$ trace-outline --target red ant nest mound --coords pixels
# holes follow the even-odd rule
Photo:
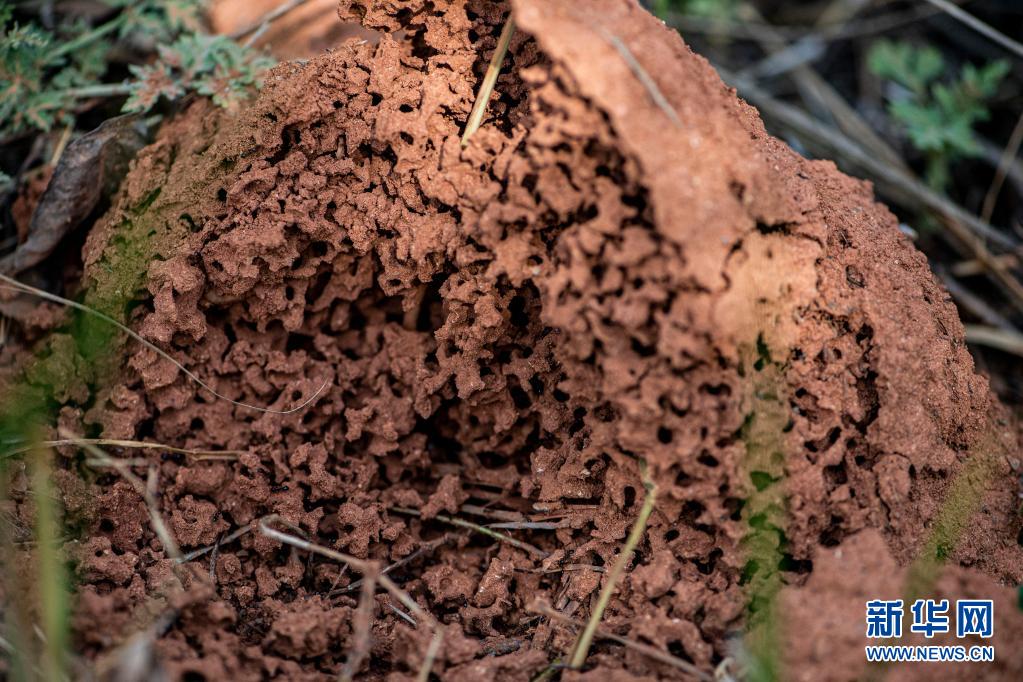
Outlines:
[[[149,439],[182,447],[246,451],[237,461],[195,461],[173,455],[160,462],[161,508],[184,551],[204,547],[273,512],[317,543],[386,565],[403,561],[390,575],[444,627],[445,641],[432,669],[441,679],[528,679],[571,649],[576,630],[529,611],[536,598],[585,621],[645,497],[637,462],[646,460],[659,490],[643,539],[603,618],[604,629],[667,651],[709,673],[739,647],[756,574],[779,574],[784,585],[777,619],[791,679],[848,678],[862,665],[863,600],[900,596],[901,577],[919,553],[936,550],[951,566],[927,594],[995,597],[997,662],[961,672],[1019,679],[1021,626],[1007,586],[1023,579],[1013,457],[1017,434],[972,364],[954,306],[868,184],[842,175],[831,162],[806,160],[766,133],[760,120],[674,32],[628,0],[514,1],[515,36],[484,125],[463,150],[459,138],[508,9],[486,0],[344,0],[339,15],[381,32],[378,43],[352,42],[313,61],[276,68],[258,102],[234,116],[194,103],[139,159],[116,208],[89,237],[86,281],[102,287],[104,262],[132,208],[160,187],[148,214],[163,217],[136,329],[234,400],[285,410],[322,390],[307,408],[288,415],[260,413],[211,397],[151,350],[135,351],[119,382],[89,411],[64,410],[66,423],[102,424],[104,437]],[[352,637],[358,573],[252,532],[196,560],[201,569],[156,647],[168,671],[188,679],[316,679],[339,672]],[[103,477],[84,559],[75,631],[84,649],[99,656],[129,635],[170,567],[139,497],[124,481]],[[364,675],[416,675],[430,631],[409,625],[380,593]],[[681,671],[616,644],[597,642],[588,660],[590,679],[671,678]],[[438,514],[484,523],[515,519],[544,525],[507,532],[536,551],[448,525]],[[781,491],[784,523],[759,523],[754,501],[767,490]],[[777,567],[751,561],[751,535],[770,535]],[[768,464],[750,462],[765,447]]]

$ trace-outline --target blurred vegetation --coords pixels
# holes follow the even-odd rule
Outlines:
[[[739,0],[654,0],[652,7],[653,12],[662,18],[672,12],[686,13],[694,16],[725,20],[733,18],[739,5]]]
[[[122,98],[124,112],[147,112],[163,98],[171,101],[192,92],[209,97],[224,107],[238,100],[260,84],[261,75],[273,61],[225,36],[207,35],[202,20],[203,0],[104,0],[88,14],[76,14],[73,7],[61,15],[39,3],[29,10],[0,1],[0,140],[60,126],[74,126],[77,116],[97,98]]]
[[[918,47],[906,42],[880,40],[872,45],[868,56],[870,71],[894,85],[888,89],[889,112],[903,127],[905,133],[915,148],[927,157],[926,178],[934,189],[946,190],[951,180],[951,164],[963,157],[978,157],[982,150],[976,138],[975,124],[990,119],[989,102],[1010,70],[1009,62],[1003,59],[993,60],[979,67],[968,63],[963,65],[957,79],[945,80],[949,67],[940,51],[929,45]]]

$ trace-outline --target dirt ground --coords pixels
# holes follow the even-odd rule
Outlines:
[[[85,525],[74,551],[80,582],[73,622],[77,646],[91,658],[113,661],[126,638],[155,622],[156,652],[170,679],[326,679],[338,676],[354,634],[359,572],[255,533],[230,535],[274,513],[319,545],[396,567],[389,575],[443,626],[444,642],[431,671],[442,680],[531,679],[572,648],[576,631],[536,613],[537,599],[581,621],[587,617],[645,497],[638,461],[648,463],[659,493],[643,539],[601,622],[608,631],[667,651],[710,674],[727,658],[742,659],[741,635],[748,622],[777,631],[785,680],[930,679],[935,670],[924,665],[868,671],[863,660],[864,600],[900,597],[914,567],[936,551],[943,562],[925,596],[994,598],[996,662],[942,668],[941,679],[1017,680],[1023,675],[1023,616],[1013,601],[1023,574],[1016,426],[974,369],[955,306],[868,184],[842,175],[831,162],[805,160],[766,132],[760,120],[676,34],[632,2],[514,0],[515,36],[484,125],[463,150],[459,138],[506,14],[507,4],[480,0],[341,1],[337,25],[357,22],[380,35],[275,70],[255,104],[233,115],[197,101],[141,153],[114,207],[87,238],[85,284],[95,292],[116,289],[125,231],[142,224],[154,235],[132,324],[143,335],[230,399],[283,411],[315,395],[311,405],[290,414],[261,413],[210,396],[164,358],[138,345],[126,346],[128,362],[96,396],[71,367],[60,425],[74,432],[244,453],[226,462],[158,454],[160,506],[183,552],[217,547],[190,562],[183,578],[149,523],[145,503],[128,483],[111,473],[83,482],[69,470],[58,475],[67,508]],[[414,679],[430,640],[429,628],[411,626],[392,596],[378,592],[364,679]],[[586,672],[562,672],[562,679],[691,679],[679,670],[609,641],[596,643]],[[452,515],[479,523],[526,523],[510,544],[444,522]],[[774,618],[759,624],[747,605],[780,580]],[[332,41],[319,27],[310,44]]]

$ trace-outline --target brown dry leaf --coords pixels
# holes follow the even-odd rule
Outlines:
[[[92,213],[104,195],[110,195],[116,190],[128,168],[129,163],[146,142],[146,134],[138,116],[130,115],[107,120],[97,128],[70,143],[62,156],[44,193],[32,217],[27,238],[15,251],[0,260],[0,272],[9,275],[16,275],[38,264],[51,254],[64,238]]]

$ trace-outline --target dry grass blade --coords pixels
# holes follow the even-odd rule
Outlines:
[[[271,523],[277,522],[287,524],[279,515],[271,515],[259,520],[258,526],[261,533],[282,543],[302,549],[351,566],[365,575],[372,573],[376,575],[380,585],[409,610],[419,621],[428,623],[434,634],[418,678],[423,682],[428,679],[433,660],[443,640],[443,632],[436,620],[403,590],[387,576],[380,573],[373,563],[337,551],[270,527]]]
[[[70,622],[70,592],[60,534],[62,527],[59,510],[61,506],[52,482],[51,449],[37,448],[27,460],[27,469],[35,502],[34,532],[36,545],[33,567],[37,574],[34,586],[39,612],[33,623],[33,629],[42,644],[40,664],[48,679],[64,679],[70,658],[69,638]]]
[[[183,556],[177,543],[159,511],[159,504],[154,491],[155,484],[154,469],[150,469],[150,478],[148,483],[136,476],[125,463],[111,457],[98,447],[75,437],[61,428],[60,435],[65,439],[84,449],[103,465],[114,469],[135,488],[146,504],[154,531],[162,544],[168,556],[180,563]]]
[[[598,627],[596,633],[598,637],[612,641],[643,654],[650,658],[674,667],[707,682],[712,682],[714,678],[694,665],[655,647],[628,639],[602,629]],[[556,621],[579,628],[585,627],[583,623],[554,609],[547,602],[539,601],[530,606],[530,610]]]
[[[1010,51],[1023,59],[1023,45],[990,26],[947,0],[925,0],[925,1],[947,13],[955,19]]]
[[[511,39],[515,31],[514,21],[510,16],[504,26],[498,40],[497,46],[490,62],[469,117],[461,141],[463,147],[467,146],[469,140],[479,128],[482,122],[484,114],[492,96],[496,82],[503,65]]]
[[[219,393],[163,350],[123,324],[105,314],[79,303],[50,293],[20,282],[0,273],[0,281],[4,282],[10,289],[35,296],[79,311],[105,321],[128,335],[133,339],[171,363],[186,375],[191,380],[217,398],[238,406],[264,413],[287,415],[299,411],[309,405],[320,395],[330,382],[326,381],[314,394],[297,406],[287,410],[275,410],[234,400]]]
[[[224,460],[235,460],[239,456],[246,453],[243,451],[227,451],[184,449],[153,442],[111,439],[80,439],[41,441],[38,446],[47,448],[72,445],[80,445],[84,443],[101,447],[119,447],[131,449],[150,450],[158,450],[190,456],[199,461]],[[3,453],[7,455],[21,454],[32,450],[33,446],[25,446]]]
[[[439,521],[478,532],[515,547],[523,550],[540,558],[547,558],[550,554],[530,544],[516,539],[487,527],[454,517],[450,517],[443,515],[437,515],[433,518]],[[422,515],[420,511],[413,509],[397,507],[392,507],[391,510],[398,513],[421,517]]]
[[[588,622],[580,634],[573,651],[569,664],[572,669],[582,668],[604,612],[633,554],[645,531],[648,520],[655,506],[657,490],[656,485],[650,477],[645,462],[640,460],[640,469],[646,493],[642,507],[621,551],[610,572]]]

